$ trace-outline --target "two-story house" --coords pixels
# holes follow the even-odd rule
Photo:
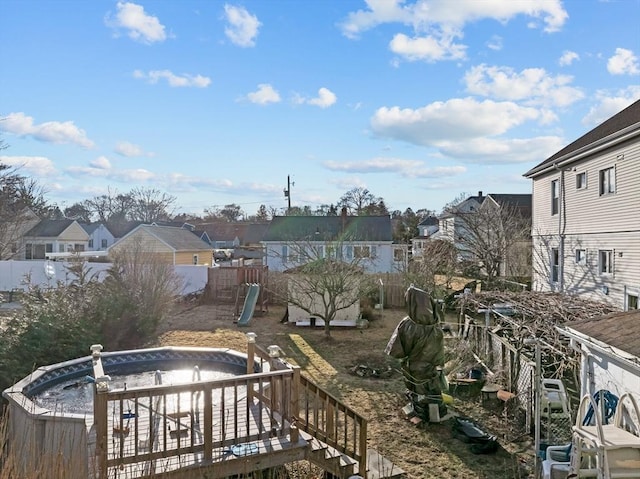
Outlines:
[[[412,256],[415,257],[422,256],[426,244],[439,229],[439,221],[437,217],[433,216],[427,216],[417,225],[418,231],[418,236],[411,239],[412,247]]]
[[[313,259],[327,257],[339,259],[351,263],[356,263],[368,272],[393,272],[398,270],[406,255],[395,254],[392,239],[392,224],[389,216],[348,216],[344,210],[340,216],[275,216],[271,221],[261,241],[265,251],[263,262],[272,271],[284,271],[301,265]]]
[[[523,176],[533,180],[533,286],[535,290],[565,292],[611,303],[625,309],[637,309],[640,293],[640,100],[632,104],[533,168]]]
[[[486,198],[480,190],[477,196],[469,196],[459,203],[446,210],[439,217],[439,225],[437,233],[432,235],[432,239],[446,240],[454,244],[459,252],[459,259],[462,261],[473,260],[473,255],[462,240],[467,234],[467,228],[463,219],[464,215],[471,214],[478,210]]]

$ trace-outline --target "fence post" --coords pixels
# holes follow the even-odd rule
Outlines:
[[[110,377],[104,374],[104,370],[101,360],[101,352],[103,348],[101,344],[95,344],[91,346],[92,363],[94,375],[94,421],[96,437],[96,441],[95,454],[97,458],[97,464],[98,468],[97,475],[99,479],[107,479],[107,459],[108,447],[107,442],[108,422],[108,397]]]

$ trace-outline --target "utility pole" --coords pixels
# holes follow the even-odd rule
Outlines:
[[[287,214],[290,212],[291,208],[291,186],[295,185],[295,183],[291,183],[290,181],[290,177],[288,174],[287,179],[287,187],[284,191],[284,195],[288,200]]]

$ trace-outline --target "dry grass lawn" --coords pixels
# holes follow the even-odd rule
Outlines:
[[[258,344],[264,348],[275,343],[284,350],[289,361],[300,366],[305,374],[369,420],[368,439],[370,446],[406,471],[408,478],[472,479],[477,478],[508,479],[534,477],[531,472],[533,459],[531,440],[528,436],[517,438],[512,433],[510,418],[504,418],[500,411],[488,411],[481,406],[479,398],[455,401],[452,411],[472,418],[497,437],[501,446],[496,454],[476,455],[470,452],[469,445],[453,437],[450,422],[415,427],[405,418],[401,409],[406,403],[402,376],[395,368],[396,363],[384,354],[384,349],[396,325],[405,315],[404,310],[387,310],[366,329],[332,329],[332,339],[327,341],[322,328],[313,329],[280,323],[285,308],[271,306],[268,313],[254,317],[248,327],[239,327],[234,323],[231,308],[223,306],[183,304],[177,307],[161,326],[155,345],[224,347],[246,352],[246,332],[256,332]],[[362,377],[353,374],[349,369],[358,364],[380,367],[391,365],[394,370],[390,377],[382,379]]]

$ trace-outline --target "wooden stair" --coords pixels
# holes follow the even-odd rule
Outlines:
[[[333,476],[340,479],[347,479],[354,475],[359,475],[371,479],[397,479],[406,477],[406,473],[398,467],[372,449],[367,449],[367,468],[366,475],[359,472],[359,465],[356,460],[332,447],[308,433],[300,430],[300,437],[306,441],[308,445],[307,454],[307,459]]]

